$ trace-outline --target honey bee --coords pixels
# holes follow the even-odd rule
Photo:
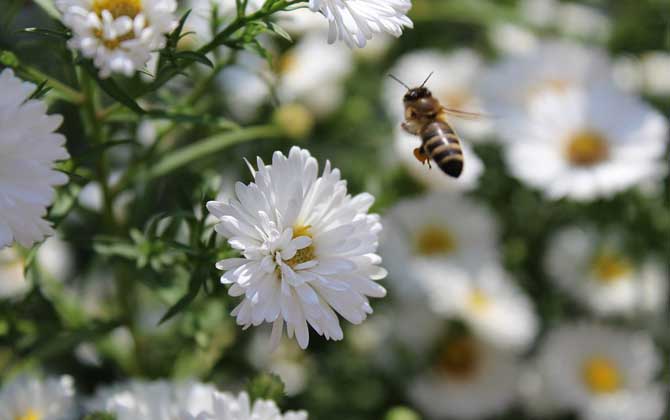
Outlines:
[[[463,118],[480,118],[480,114],[473,113],[447,108],[442,105],[439,100],[433,97],[431,92],[425,85],[433,74],[432,72],[419,87],[411,88],[393,75],[388,75],[393,79],[408,89],[403,98],[403,102],[405,110],[405,120],[401,126],[407,133],[420,136],[422,140],[421,146],[413,150],[414,156],[421,162],[431,168],[430,159],[434,161],[444,173],[455,178],[461,175],[464,165],[464,159],[460,139],[447,120],[447,114]]]

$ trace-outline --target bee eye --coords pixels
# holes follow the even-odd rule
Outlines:
[[[411,111],[411,115],[410,113],[411,118],[415,118],[417,117],[417,113],[415,111]]]

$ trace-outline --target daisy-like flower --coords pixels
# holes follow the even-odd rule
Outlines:
[[[247,327],[273,322],[272,342],[274,347],[279,343],[285,322],[289,337],[295,336],[301,348],[306,348],[309,340],[308,324],[319,334],[329,339],[340,340],[343,335],[336,312],[351,323],[359,324],[373,311],[367,297],[384,297],[387,291],[375,281],[385,277],[386,271],[377,265],[382,261],[376,253],[381,226],[378,215],[367,213],[375,198],[365,192],[353,197],[347,194],[346,182],[340,178],[340,172],[327,162],[321,176],[317,174],[318,164],[308,151],[293,146],[287,158],[280,152],[274,153],[271,165],[267,165],[258,157],[253,183],[236,185],[236,198],[227,203],[214,201],[207,203],[207,208],[220,222],[215,226],[216,231],[227,238],[230,245],[242,253],[242,257],[225,259],[216,264],[218,268],[227,272],[221,278],[222,283],[231,285],[229,291],[230,296],[243,296],[243,300],[232,312],[238,324]]]
[[[506,117],[526,108],[536,97],[548,92],[559,93],[578,88],[589,86],[594,83],[609,80],[611,72],[610,63],[604,51],[572,43],[555,41],[543,43],[526,55],[507,57],[487,71],[485,75],[478,82],[480,93],[489,111],[497,117]]]
[[[356,46],[360,48],[364,47],[374,34],[385,32],[396,37],[401,35],[404,27],[413,28],[413,23],[407,16],[412,5],[410,0],[309,0],[309,6],[312,11],[322,13],[327,19],[329,23],[328,41],[332,44],[336,40],[344,41],[349,47]]]
[[[642,313],[652,313],[661,311],[666,307],[668,298],[668,269],[659,261],[652,259],[637,264],[630,258],[622,247],[621,238],[614,234],[599,235],[593,230],[584,230],[572,227],[559,232],[550,243],[545,263],[547,270],[560,288],[596,313],[602,315],[621,315],[630,316]]]
[[[434,367],[427,371],[411,384],[409,393],[412,400],[432,419],[450,418],[473,419],[491,416],[502,412],[514,402],[516,395],[515,383],[518,375],[519,363],[515,355],[498,350],[471,336],[464,334],[448,337],[438,347]]]
[[[28,289],[29,284],[24,275],[24,271],[25,267],[23,258],[19,252],[15,247],[9,247],[0,250],[0,299],[21,297]]]
[[[25,247],[29,247],[53,233],[50,223],[43,218],[54,197],[54,186],[67,183],[67,176],[53,169],[54,161],[70,158],[64,147],[65,137],[54,132],[62,122],[61,115],[47,115],[45,102],[28,99],[35,88],[33,84],[22,81],[15,77],[11,69],[5,69],[0,75],[0,89],[3,93],[0,98],[0,144],[0,248],[10,245],[14,240]]]
[[[668,133],[668,124],[663,115],[634,97],[621,93],[608,84],[601,84],[588,89],[573,89],[558,93],[548,92],[537,96],[529,106],[527,113],[509,120],[510,126],[502,131],[509,144],[506,149],[505,159],[512,174],[530,186],[543,190],[546,196],[552,199],[568,198],[580,201],[588,201],[609,196],[635,186],[656,182],[665,174],[667,164],[664,157]]]
[[[422,271],[427,274],[421,279],[427,290],[431,306],[437,314],[449,317],[456,317],[464,321],[477,336],[498,348],[515,351],[526,349],[533,341],[538,331],[538,321],[530,300],[508,277],[501,267],[496,263],[481,261],[481,267],[469,270],[457,270],[438,261],[432,263]]]
[[[195,416],[204,411],[211,412],[213,408],[213,394],[216,390],[213,386],[194,382],[173,383],[166,381],[145,382],[141,381],[131,381],[124,384],[113,385],[109,387],[99,388],[92,399],[86,403],[87,412],[101,411],[114,414],[117,420],[183,420],[186,414]]]
[[[493,215],[484,207],[469,198],[453,193],[432,193],[419,198],[402,201],[395,205],[384,217],[385,228],[381,245],[381,251],[391,275],[390,280],[391,285],[398,293],[399,297],[420,296],[425,297],[426,290],[423,278],[434,275],[435,262],[439,261],[441,265],[439,277],[443,279],[445,287],[451,286],[446,271],[453,270],[454,275],[461,275],[464,268],[476,267],[483,261],[498,261],[497,240],[497,227]]]
[[[71,377],[65,376],[54,378],[39,379],[35,377],[21,376],[7,383],[0,388],[0,420],[37,420],[41,419],[66,420],[75,420],[77,413],[75,399],[74,383]]]
[[[483,103],[475,89],[483,77],[484,61],[473,49],[460,49],[447,54],[437,50],[422,50],[412,52],[401,57],[388,72],[411,86],[419,85],[428,74],[425,72],[435,69],[434,73],[428,81],[427,86],[444,107],[458,110],[477,113],[483,111]],[[402,99],[407,89],[389,77],[385,82],[383,90],[384,100],[389,117],[399,125],[404,116],[404,109]],[[466,142],[483,140],[487,135],[491,134],[492,122],[484,118],[473,120],[450,118],[450,122]]]
[[[634,333],[599,325],[585,324],[569,324],[558,327],[550,333],[540,351],[538,362],[548,390],[560,407],[578,412],[586,420],[656,420],[661,418],[665,404],[664,393],[659,384],[654,383],[654,378],[661,367],[661,359],[650,338],[643,333]]]
[[[237,396],[227,393],[214,392],[212,395],[213,401],[211,411],[201,412],[195,417],[190,417],[191,419],[202,420],[307,420],[308,416],[307,412],[303,411],[290,411],[282,414],[277,406],[273,401],[258,399],[251,404],[249,396],[246,392],[242,392]]]
[[[63,23],[72,30],[73,36],[69,42],[71,48],[79,50],[85,57],[93,59],[94,64],[99,70],[100,77],[106,78],[115,73],[131,76],[146,65],[150,58],[151,52],[161,48],[165,45],[165,35],[173,30],[177,24],[177,19],[174,13],[177,6],[176,0],[56,0],[56,5],[63,15]]]

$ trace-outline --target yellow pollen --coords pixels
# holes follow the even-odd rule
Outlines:
[[[14,418],[14,420],[39,420],[42,418],[40,414],[36,411],[32,409],[28,409],[25,413]]]
[[[599,394],[606,394],[613,393],[622,388],[622,380],[620,372],[615,363],[605,357],[597,356],[591,358],[584,363],[582,370],[582,378],[585,385],[592,393]]]
[[[312,225],[297,225],[293,227],[293,238],[304,236],[312,237],[310,232],[311,226]]]
[[[295,54],[291,52],[287,52],[280,57],[278,61],[277,70],[279,74],[285,74],[289,72],[294,69],[297,65],[297,59]]]
[[[97,15],[101,16],[103,10],[108,10],[115,19],[122,16],[126,16],[134,19],[142,10],[142,0],[94,0],[92,6],[93,10]]]
[[[468,301],[470,308],[477,312],[483,312],[488,308],[490,304],[490,300],[488,296],[483,292],[475,288],[470,295]]]
[[[438,254],[447,254],[454,251],[456,248],[456,243],[450,232],[445,229],[432,226],[426,226],[417,236],[416,246],[419,254],[428,256],[432,256]]]
[[[612,254],[600,254],[593,260],[592,267],[594,273],[598,280],[604,283],[610,283],[619,280],[624,276],[628,274],[632,271],[632,264],[624,257]]]
[[[472,338],[465,336],[448,340],[445,346],[440,353],[438,364],[438,369],[444,374],[454,379],[465,380],[472,376],[478,367],[479,361],[479,351],[476,344]]]
[[[575,166],[591,166],[599,163],[607,159],[609,152],[608,142],[602,135],[597,132],[590,130],[583,130],[569,137],[566,143],[565,153],[566,157],[571,164]]]
[[[311,244],[304,248],[297,250],[295,255],[290,259],[284,262],[292,268],[299,264],[315,259],[314,248]],[[305,236],[312,237],[310,231],[311,225],[296,225],[293,229],[293,238],[301,236]]]

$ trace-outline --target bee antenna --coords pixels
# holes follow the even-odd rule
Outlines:
[[[434,73],[435,72],[431,72],[424,81],[421,85],[420,87],[423,88],[425,85],[427,83]]]
[[[405,87],[409,90],[410,90],[410,87],[395,76],[393,74],[389,74],[388,76],[399,83],[400,84]]]

